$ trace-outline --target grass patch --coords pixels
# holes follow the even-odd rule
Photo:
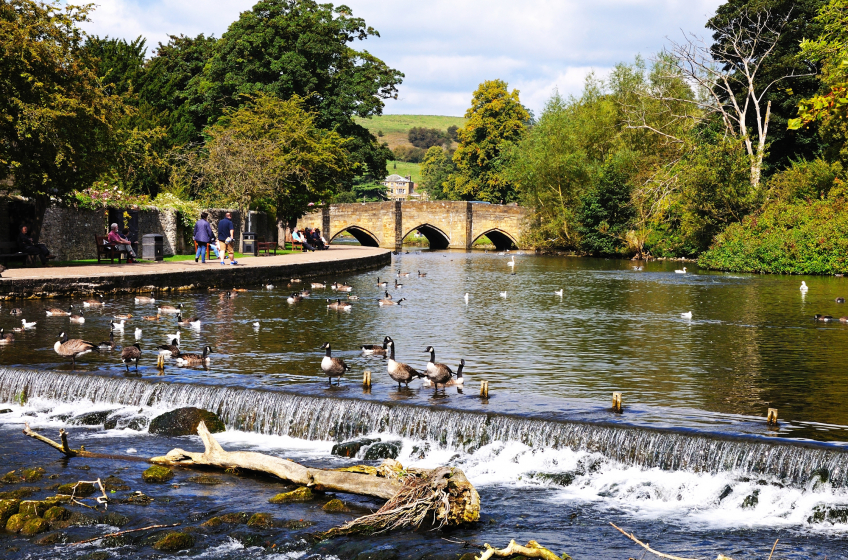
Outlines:
[[[81,259],[83,260],[61,261],[52,261],[50,266],[85,266],[98,265],[97,259]],[[173,262],[194,261],[194,254],[188,255],[176,255],[164,258],[162,262]],[[240,260],[244,258],[253,258],[253,255],[251,255],[235,252],[235,256],[236,260]],[[289,249],[283,250],[278,248],[277,255],[282,255],[299,252]],[[147,261],[139,258],[138,264],[155,262],[153,261]],[[216,260],[213,254],[207,261]],[[107,260],[98,264],[110,264]],[[264,256],[264,253],[260,253],[260,257]],[[273,256],[273,252],[269,255]]]
[[[422,127],[433,128],[445,131],[451,126],[464,127],[465,121],[464,117],[422,115],[383,115],[370,118],[355,118],[356,123],[366,128],[376,136],[382,142],[387,142],[391,149],[402,145],[411,146],[408,140],[408,131],[414,127]],[[382,137],[378,136],[379,130],[383,133]]]
[[[420,171],[421,165],[418,163],[413,163],[397,161],[389,161],[387,164],[389,174],[397,174],[405,177],[411,175],[412,181],[416,183],[416,186],[420,181]]]

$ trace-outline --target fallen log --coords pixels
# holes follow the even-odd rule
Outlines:
[[[525,546],[518,545],[515,540],[511,540],[508,546],[503,549],[495,549],[488,544],[484,544],[485,550],[480,557],[475,557],[475,560],[488,560],[493,557],[510,557],[515,555],[519,555],[530,558],[539,558],[543,560],[566,560],[570,558],[567,554],[560,557],[548,549],[543,547],[536,542],[532,540]]]

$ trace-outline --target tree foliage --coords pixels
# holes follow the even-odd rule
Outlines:
[[[408,141],[414,146],[426,150],[434,146],[442,145],[449,141],[447,134],[440,130],[434,128],[420,127],[413,127],[408,132]]]
[[[427,150],[427,151],[421,166],[421,189],[428,193],[429,198],[435,200],[443,200],[448,198],[448,194],[445,189],[451,175],[455,170],[453,163],[447,152],[440,146],[434,146]]]

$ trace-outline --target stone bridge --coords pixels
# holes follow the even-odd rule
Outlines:
[[[436,201],[420,202],[388,201],[390,202],[334,204],[305,215],[298,223],[299,227],[320,228],[325,237],[331,240],[346,231],[355,237],[361,245],[388,248],[395,250],[401,249],[403,239],[410,233],[417,230],[427,238],[431,249],[469,249],[480,236],[486,235],[499,250],[518,247],[529,210],[521,207],[462,201]]]

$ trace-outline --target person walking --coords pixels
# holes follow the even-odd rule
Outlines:
[[[197,250],[195,258],[195,262],[198,262],[198,259],[202,259],[202,263],[205,263],[207,252],[207,248],[209,243],[214,241],[214,235],[212,231],[211,226],[207,220],[208,214],[207,212],[202,212],[200,218],[196,223],[194,229],[194,239],[197,244]]]
[[[234,228],[231,213],[227,212],[224,218],[219,221],[218,226],[218,242],[220,254],[220,261],[222,265],[226,264],[225,261],[228,250],[230,254],[231,265],[238,264],[234,257]]]

